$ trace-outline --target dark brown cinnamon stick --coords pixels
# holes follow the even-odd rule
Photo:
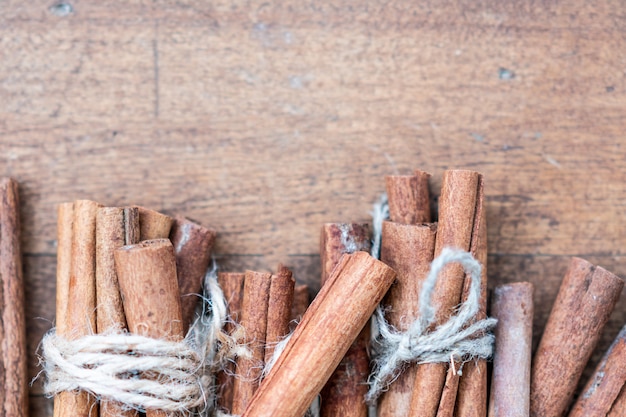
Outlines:
[[[569,414],[569,417],[605,417],[611,412],[618,397],[626,385],[626,326],[624,326],[598,365]]]
[[[302,415],[325,383],[363,327],[395,278],[395,272],[383,263],[374,259],[364,251],[344,255],[328,280],[305,314],[301,323],[296,329],[276,363],[258,390],[242,417],[290,417]]]
[[[218,282],[223,292],[228,305],[229,320],[225,325],[224,331],[228,334],[232,334],[236,324],[240,322],[243,295],[244,277],[243,273],[224,272],[218,274]],[[235,368],[234,363],[227,363],[223,371],[219,372],[216,377],[217,393],[217,402],[218,408],[228,413],[231,412],[233,397],[233,389]]]
[[[436,240],[435,257],[439,255],[445,246],[466,250],[470,250],[476,220],[481,218],[482,206],[482,176],[478,172],[458,170],[449,170],[444,173],[441,195],[439,202],[439,217]],[[417,368],[409,415],[413,417],[434,417],[438,412],[450,414],[453,410],[439,410],[439,405],[446,380],[448,364],[440,363],[419,365]],[[436,309],[435,326],[447,321],[453,312],[455,307],[460,303],[465,275],[460,265],[452,264],[445,267],[438,280],[433,293],[432,302]],[[444,402],[449,404],[454,402]]]
[[[65,299],[56,297],[58,302],[67,304],[67,309],[60,309],[61,317],[57,317],[57,330],[61,336],[72,339],[91,334],[96,332],[96,304],[95,259],[96,217],[97,211],[101,206],[93,201],[79,200],[70,205],[64,205],[60,206],[59,228],[71,227],[71,231],[65,230],[59,232],[59,243],[64,245],[59,247],[60,259],[60,272],[65,275],[58,278],[56,282],[69,288],[60,288],[60,297],[68,297]],[[98,416],[98,408],[93,397],[86,393],[87,392],[64,392],[58,395],[55,401],[55,417],[69,417]]]
[[[430,222],[431,218],[430,210],[429,187],[428,183],[431,175],[423,171],[415,170],[414,175],[406,176],[387,176],[385,179],[389,205],[389,215],[392,222],[404,224],[416,224]]]
[[[622,290],[624,284],[623,280],[602,268],[595,266],[580,258],[572,258],[549,317],[540,343],[533,359],[531,385],[530,415],[534,417],[544,417],[561,416],[566,410],[577,386],[578,381]]]
[[[369,356],[367,351],[370,335],[369,326],[365,326],[338,366],[333,374],[321,391],[321,402],[320,413],[321,417],[341,416],[350,417],[366,417],[368,412],[364,399],[367,389],[367,380],[369,373]],[[321,248],[320,255],[322,262],[322,287],[326,283],[344,253],[351,253],[364,250],[368,252],[370,245],[369,224],[331,223],[323,224],[320,242]]]
[[[501,285],[494,289],[492,304],[492,315],[499,320],[495,331],[496,342],[494,357],[489,409],[489,417],[529,417],[532,334],[532,326],[534,310],[533,299],[533,285],[527,281],[509,284]]]
[[[185,218],[179,217],[174,220],[170,235],[170,239],[175,249],[179,289],[180,289],[184,330],[185,334],[195,318],[195,311],[202,285],[211,257],[211,250],[215,240],[216,234],[214,230],[207,228]]]
[[[237,358],[237,372],[233,388],[232,414],[242,414],[259,385],[264,364],[268,306],[271,281],[271,274],[250,271],[246,271],[244,281],[244,291],[241,316],[241,325],[245,332],[245,342],[251,353],[251,358]]]
[[[292,272],[281,264],[278,267],[276,274],[272,275],[271,280],[268,304],[266,339],[265,356],[264,363],[270,362],[274,353],[275,346],[289,333],[289,325],[293,300],[295,281],[292,277]]]
[[[304,284],[300,285],[296,285],[294,289],[294,297],[292,307],[290,330],[295,329],[295,325],[300,321],[309,305],[309,290],[307,285]]]
[[[114,251],[123,246],[137,243],[139,239],[139,218],[138,209],[131,207],[103,207],[98,210],[96,221],[96,277],[97,325],[98,333],[105,333],[126,330],[127,325],[123,307],[117,275],[115,270]],[[100,417],[111,417],[134,416],[138,414],[135,410],[126,410],[122,404],[112,401],[101,400],[100,405]]]
[[[175,341],[179,341],[183,339],[182,317],[176,271],[176,262],[173,248],[169,239],[155,239],[141,242],[135,245],[130,245],[117,249],[114,253],[115,263],[125,311],[129,329],[133,333],[150,337]],[[158,410],[147,410],[146,417],[172,417],[182,415],[178,413],[168,413]]]
[[[24,294],[22,264],[20,244],[20,226],[18,185],[16,181],[10,178],[5,178],[0,181],[0,277],[2,293],[2,301],[0,328],[2,339],[2,354],[0,366],[0,409],[2,415],[19,417],[28,416],[28,385],[26,351],[26,338],[24,308]]]

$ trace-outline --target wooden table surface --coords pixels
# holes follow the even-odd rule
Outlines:
[[[485,173],[491,285],[525,279],[536,284],[535,336],[540,334],[570,256],[581,256],[626,278],[626,140],[626,4],[618,1],[368,1],[334,0],[325,2],[159,1],[37,1],[5,0],[0,5],[0,165],[2,175],[15,177],[21,185],[26,304],[31,375],[37,373],[35,351],[42,335],[54,322],[56,204],[85,197],[108,205],[139,204],[174,214],[183,214],[220,230],[215,254],[223,270],[274,269],[279,260],[294,268],[298,280],[319,286],[318,234],[321,223],[331,221],[368,221],[371,205],[384,190],[384,176],[419,168],[433,173],[432,192],[437,195],[445,168],[467,168]],[[605,333],[597,357],[626,321],[626,299],[622,297]],[[52,408],[37,381],[32,388],[32,416],[50,416]]]

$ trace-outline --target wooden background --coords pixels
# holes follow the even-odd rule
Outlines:
[[[326,221],[367,221],[370,206],[384,189],[384,176],[419,168],[433,173],[432,193],[438,194],[442,172],[448,168],[475,169],[485,174],[489,235],[489,271],[491,284],[528,279],[536,284],[536,335],[540,334],[570,256],[581,256],[626,278],[626,169],[624,132],[626,127],[626,5],[619,1],[358,1],[354,0],[258,2],[234,1],[40,1],[2,0],[0,4],[0,172],[21,182],[24,262],[31,375],[37,372],[35,353],[40,337],[54,322],[56,204],[85,197],[108,205],[139,204],[174,214],[183,214],[219,229],[216,257],[224,270],[274,269],[279,260],[294,268],[299,280],[319,285],[318,230]],[[626,320],[626,297],[622,297],[597,353],[604,349]],[[32,389],[33,416],[51,416],[51,406],[37,381]]]

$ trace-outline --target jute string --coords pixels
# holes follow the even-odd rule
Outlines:
[[[91,335],[72,340],[61,337],[53,329],[42,339],[42,368],[47,378],[44,388],[46,394],[51,396],[63,391],[84,390],[99,398],[119,401],[130,409],[143,410],[147,408],[188,414],[195,410],[207,416],[213,407],[215,398],[212,373],[217,369],[221,369],[225,362],[236,356],[248,356],[249,352],[245,346],[238,344],[235,338],[224,333],[222,329],[227,319],[227,305],[217,281],[217,268],[215,264],[204,278],[203,302],[196,319],[183,341],[173,342],[126,333],[109,333]]]
[[[464,363],[471,360],[491,358],[495,338],[490,331],[495,327],[497,320],[493,318],[472,322],[480,307],[481,264],[468,252],[452,248],[444,248],[439,256],[432,262],[430,271],[423,284],[419,298],[419,318],[413,322],[405,332],[399,331],[386,321],[383,308],[378,306],[373,317],[373,370],[369,377],[370,388],[366,396],[366,401],[373,405],[376,400],[400,374],[407,364],[412,362],[419,364],[450,361]],[[431,300],[439,274],[446,265],[451,263],[459,263],[470,277],[470,288],[467,300],[458,307],[457,313],[450,317],[448,321],[431,330],[435,319],[436,307],[432,305]],[[388,216],[388,210],[386,194],[374,205],[373,216],[374,242],[380,242],[382,233],[382,223]],[[375,252],[373,244],[372,256],[379,257],[379,248]]]

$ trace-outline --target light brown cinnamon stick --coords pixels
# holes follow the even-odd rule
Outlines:
[[[228,334],[232,334],[236,323],[238,324],[240,320],[243,296],[244,277],[243,273],[224,272],[218,274],[218,282],[224,294],[225,299],[228,304],[228,312],[230,320],[225,325],[224,331]],[[219,372],[216,377],[217,393],[217,402],[218,408],[228,413],[231,412],[233,397],[234,374],[235,370],[234,363],[227,363],[224,370]]]
[[[376,260],[363,251],[344,255],[328,280],[305,314],[301,323],[296,329],[276,363],[256,393],[243,415],[245,417],[290,417],[302,415],[320,390],[363,327],[395,278],[395,272],[383,263]]]
[[[451,247],[470,251],[476,220],[481,218],[482,206],[482,175],[474,171],[450,170],[444,173],[441,195],[439,201],[439,215],[435,251],[435,258],[439,255],[444,247]],[[450,415],[453,411],[448,408],[439,410],[439,405],[446,380],[448,364],[439,363],[421,365],[417,367],[409,415],[413,417],[433,417],[439,413]],[[431,301],[436,309],[435,326],[446,322],[461,300],[464,278],[464,272],[460,265],[452,264],[444,268],[436,284]],[[455,403],[450,401],[444,401],[444,404]]]
[[[619,395],[616,399],[606,417],[622,417],[626,415],[626,386],[624,386],[621,391]]]
[[[413,175],[397,176],[387,176],[385,179],[389,205],[389,209],[390,221],[403,224],[416,224],[430,222],[431,218],[430,210],[429,187],[428,183],[431,174],[416,169]]]
[[[211,251],[217,233],[213,230],[205,227],[185,218],[179,217],[174,220],[170,235],[170,239],[175,249],[179,289],[180,289],[184,330],[185,334],[195,318],[195,311],[202,285],[211,257]]]
[[[390,324],[401,331],[406,331],[409,325],[419,317],[419,308],[418,301],[423,281],[428,274],[434,254],[436,228],[436,224],[406,225],[393,222],[383,222],[381,260],[397,272],[397,278],[383,301],[386,311],[386,318]],[[381,396],[378,406],[378,417],[403,417],[408,415],[416,369],[416,365],[409,365]]]
[[[269,293],[267,320],[265,356],[264,362],[269,363],[274,353],[275,347],[289,332],[289,325],[293,300],[295,281],[292,277],[292,272],[287,268],[281,264],[276,273],[272,275]]]
[[[28,390],[26,348],[26,336],[24,310],[24,293],[20,238],[19,196],[17,182],[10,178],[5,178],[0,181],[0,279],[2,287],[2,307],[0,311],[2,318],[0,325],[0,329],[2,337],[2,359],[0,365],[0,409],[2,415],[19,417],[28,416]]]
[[[259,385],[264,364],[268,306],[271,281],[271,274],[251,271],[246,271],[244,281],[244,291],[241,316],[241,325],[245,332],[245,342],[251,353],[251,358],[237,358],[237,372],[233,387],[233,393],[232,414],[242,414]]]
[[[98,210],[96,221],[96,277],[97,325],[98,333],[103,333],[120,331],[128,329],[123,307],[117,275],[115,270],[114,251],[123,246],[137,243],[139,239],[139,216],[137,208],[131,207],[103,207]],[[127,410],[119,402],[103,400],[100,403],[100,417],[111,417],[136,416],[137,412],[133,410]]]
[[[534,417],[544,417],[561,416],[565,411],[575,391],[578,381],[623,288],[624,281],[601,267],[597,267],[580,258],[572,258],[549,317],[541,340],[533,360],[531,382],[530,415]]]
[[[114,251],[116,270],[123,299],[124,308],[129,329],[133,333],[150,337],[175,341],[179,341],[183,339],[182,317],[176,271],[176,262],[173,248],[169,239],[156,239],[142,242],[138,244],[125,246]],[[147,410],[146,417],[171,417],[175,415],[183,415],[178,413],[168,413],[158,410]]]
[[[67,289],[59,288],[61,299],[57,298],[58,302],[67,304],[67,308],[59,310],[61,317],[57,317],[57,330],[61,336],[72,339],[91,334],[96,332],[96,294],[95,271],[95,257],[96,217],[97,211],[101,206],[96,202],[85,200],[78,200],[73,203],[71,210],[69,205],[64,204],[59,209],[59,229],[71,226],[71,233],[67,230],[59,231],[59,245],[60,263],[59,268],[61,273],[66,275],[58,277],[57,283],[61,285],[68,285]],[[86,393],[87,392],[64,392],[58,395],[55,401],[55,417],[69,417],[98,416],[98,408],[95,402],[95,398]]]
[[[494,357],[489,409],[489,417],[529,417],[530,389],[531,351],[532,345],[532,325],[534,312],[533,295],[533,285],[527,281],[509,284],[501,285],[494,289],[492,304],[492,314],[498,321],[495,331],[496,342]]]
[[[138,208],[140,219],[140,240],[150,240],[155,239],[168,238],[174,221],[174,219],[168,216],[153,210],[139,206],[132,206]]]
[[[444,407],[440,406],[440,410],[446,410],[442,417],[447,417],[452,408],[456,417],[486,417],[487,413],[488,394],[487,385],[487,364],[485,359],[471,360],[464,364],[461,373],[449,368],[447,378],[460,378],[457,389],[455,405],[451,408],[450,406]],[[477,200],[478,200],[472,234],[472,238],[469,249],[472,255],[481,265],[481,285],[480,308],[473,320],[477,321],[487,318],[487,293],[488,279],[487,266],[488,256],[486,215],[483,207],[484,195],[483,179],[481,175],[479,180]],[[471,277],[466,275],[463,286],[462,301],[467,301],[471,284]],[[454,393],[451,389],[450,394]]]
[[[367,349],[370,337],[370,331],[369,326],[365,326],[333,373],[321,392],[320,417],[340,416],[349,417],[366,417],[368,410],[364,400],[367,389],[367,380],[369,373],[369,357]],[[368,251],[370,246],[369,224],[327,223],[322,228],[320,243],[320,255],[322,263],[322,287],[326,283],[344,253],[352,253],[358,251]]]
[[[615,408],[614,405],[626,385],[626,326],[624,326],[598,365],[569,414],[569,417],[606,417]]]

